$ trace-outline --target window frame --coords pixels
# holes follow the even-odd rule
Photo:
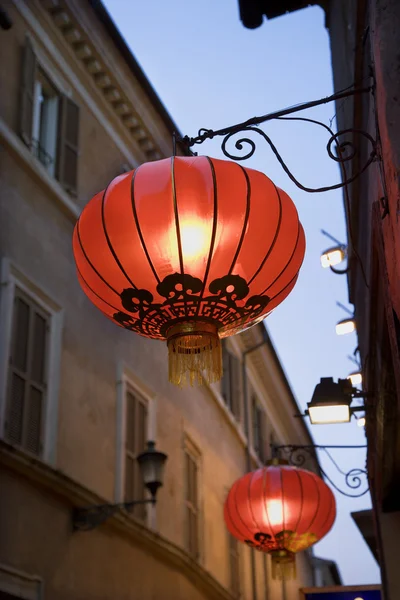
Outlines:
[[[33,88],[30,94],[25,85],[27,75],[25,69],[26,56],[24,53],[23,75],[21,88],[22,100],[20,107],[20,136],[31,153],[51,178],[58,183],[67,194],[75,198],[78,196],[79,179],[80,133],[80,115],[81,105],[75,101],[71,88],[59,74],[45,54],[39,47],[31,35],[27,34],[25,38],[25,45],[24,52],[33,55]],[[48,163],[46,161],[46,155],[50,155],[46,148],[40,148],[39,140],[34,138],[35,128],[35,118],[38,114],[38,100],[37,85],[41,78],[45,81],[47,86],[53,89],[57,98],[55,132],[55,143],[53,160]],[[67,126],[70,104],[77,110],[76,117],[76,140],[71,140],[68,133],[72,128]],[[30,119],[31,124],[29,133],[25,132],[22,123],[25,123],[24,112],[27,108],[24,98],[28,93],[32,103]],[[66,148],[75,158],[72,180],[67,174]],[[42,150],[43,160],[40,156]]]
[[[225,405],[238,423],[242,423],[244,410],[243,401],[242,359],[242,356],[239,357],[229,346],[227,340],[222,340],[223,366],[223,374],[220,389],[221,396]],[[238,369],[237,374],[237,389],[233,380],[233,368],[235,365]]]
[[[203,555],[202,523],[203,513],[201,488],[202,484],[202,455],[199,449],[185,433],[183,447],[183,508],[184,524],[183,531],[184,533],[183,546],[185,550],[192,559],[202,563]],[[196,504],[193,511],[192,503],[188,498],[188,482],[187,459],[192,460],[196,467]],[[188,516],[189,511],[196,516],[197,532],[197,547],[195,553],[191,552],[189,536],[190,534]]]
[[[7,393],[9,377],[9,358],[11,350],[13,324],[14,320],[14,304],[16,287],[49,315],[48,349],[47,364],[47,384],[44,417],[44,430],[41,454],[35,457],[54,466],[56,464],[58,428],[58,412],[62,343],[62,335],[64,311],[45,291],[34,283],[10,259],[4,258],[1,262],[0,327],[0,438],[6,441],[5,432],[5,423],[7,411]],[[28,452],[19,446],[17,446],[22,452]]]
[[[256,392],[250,387],[251,432],[251,440],[253,449],[260,461],[264,464],[268,456],[268,452],[266,447],[269,439],[269,431],[267,421],[267,414],[265,409],[258,399]],[[257,430],[257,439],[255,439],[255,433]],[[257,415],[257,422],[255,419],[255,415]]]
[[[154,393],[138,379],[136,375],[123,363],[117,364],[117,400],[116,423],[116,457],[115,480],[114,498],[116,503],[121,503],[125,501],[126,466],[125,467],[126,447],[127,407],[127,394],[129,389],[147,405],[147,430],[145,433],[146,441],[156,441],[156,397]],[[155,505],[146,511],[146,519],[137,518],[141,523],[145,523],[149,527],[155,528]]]

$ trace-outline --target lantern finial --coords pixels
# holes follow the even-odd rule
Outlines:
[[[222,376],[222,358],[221,345],[216,326],[206,323],[193,321],[178,324],[170,328],[167,334],[167,339],[169,358],[169,382],[182,386],[189,382],[191,386],[195,383],[202,384],[204,379],[209,383],[217,382]]]

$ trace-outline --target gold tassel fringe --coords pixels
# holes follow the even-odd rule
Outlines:
[[[204,377],[209,384],[220,380],[222,376],[222,354],[220,341],[216,327],[207,323],[197,322],[190,322],[174,326],[168,331],[167,340],[169,359],[169,382],[182,387],[190,383],[191,387],[195,384],[202,385]]]
[[[296,563],[295,554],[286,550],[278,550],[271,552],[272,564],[272,578],[280,580],[288,580],[296,578]]]

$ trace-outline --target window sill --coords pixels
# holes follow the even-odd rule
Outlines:
[[[30,151],[11,128],[0,118],[0,140],[7,148],[13,157],[17,159],[29,173],[56,201],[61,209],[71,222],[75,223],[81,212],[79,208],[56,180],[49,175],[46,170],[40,162]]]

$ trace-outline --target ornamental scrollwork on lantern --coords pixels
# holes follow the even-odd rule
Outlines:
[[[165,338],[172,319],[176,322],[180,320],[200,319],[206,322],[217,323],[220,328],[235,323],[239,325],[244,320],[256,318],[267,306],[270,300],[268,296],[255,295],[249,298],[242,307],[237,303],[249,294],[249,288],[245,280],[237,275],[229,275],[213,280],[208,287],[210,295],[201,297],[204,284],[200,279],[187,274],[175,273],[164,278],[157,286],[157,292],[167,299],[162,303],[154,303],[152,294],[147,290],[130,288],[124,289],[121,295],[121,302],[127,313],[118,310],[113,316],[114,320],[125,328],[140,334],[155,338]]]

